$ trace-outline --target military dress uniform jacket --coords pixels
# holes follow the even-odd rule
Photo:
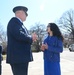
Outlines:
[[[7,58],[6,62],[9,63],[13,64],[14,63],[22,63],[29,62],[33,60],[32,56],[31,47],[32,42],[32,38],[28,36],[28,35],[23,27],[23,23],[21,23],[21,22],[18,18],[14,17],[9,21],[7,28],[7,35],[8,39],[7,48]]]

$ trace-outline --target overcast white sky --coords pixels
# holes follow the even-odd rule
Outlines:
[[[10,18],[14,17],[14,13],[12,11],[13,7],[18,6],[24,6],[28,7],[28,13],[29,17],[28,15],[26,22],[25,20],[24,24],[28,29],[33,25],[38,22],[42,23],[40,24],[45,24],[46,26],[49,22],[53,22],[61,17],[64,12],[70,9],[74,9],[74,0],[1,0],[0,3],[0,11],[1,9],[0,16],[0,22],[4,27],[5,31],[6,30],[8,22],[10,19]]]

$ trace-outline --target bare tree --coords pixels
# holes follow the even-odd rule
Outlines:
[[[38,40],[37,41],[33,43],[33,45],[37,51],[40,51],[40,47],[42,43],[42,37],[44,36],[46,28],[44,24],[37,23],[31,28],[30,29],[30,33],[31,35],[34,31],[38,36]]]
[[[3,30],[3,27],[0,23],[0,45],[2,45],[3,49],[3,55],[6,51],[7,45],[7,40],[6,31]]]
[[[59,20],[59,23],[62,28],[63,29],[67,31],[67,33],[70,33],[72,37],[71,37],[73,40],[74,42],[74,10],[70,9],[71,10],[66,11]]]

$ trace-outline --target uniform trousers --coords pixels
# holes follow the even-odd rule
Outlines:
[[[10,64],[11,66],[11,70],[12,68],[13,75],[28,75],[28,62],[24,63],[18,64]]]

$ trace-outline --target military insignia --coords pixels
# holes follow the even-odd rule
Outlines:
[[[22,24],[22,28],[25,29],[25,28]]]
[[[21,31],[22,29],[23,28],[18,29]]]

